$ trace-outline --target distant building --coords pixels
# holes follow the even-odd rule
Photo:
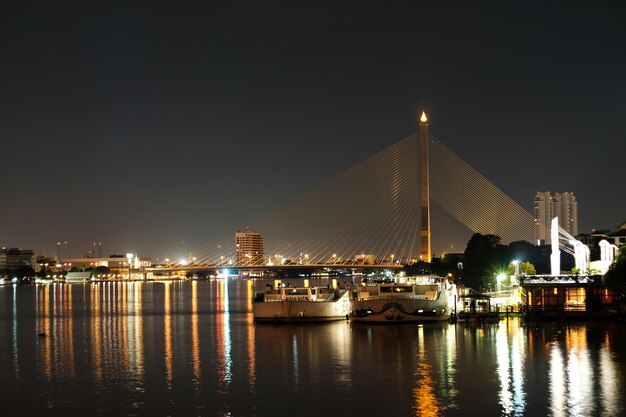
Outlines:
[[[578,226],[577,203],[576,198],[573,192],[565,192],[561,193],[555,193],[553,199],[553,214],[559,218],[559,226],[569,233],[570,235],[574,236],[578,234]]]
[[[617,246],[621,246],[625,244],[626,244],[626,222],[625,222],[620,225],[616,231],[609,234],[609,239],[607,239],[609,242],[614,244]]]
[[[7,270],[16,270],[24,266],[33,267],[34,269],[35,263],[35,258],[34,254],[32,250],[24,250],[17,248],[5,248],[3,247],[0,251],[0,269]]]
[[[611,241],[609,237],[610,231],[608,230],[597,230],[593,229],[589,234],[582,233],[575,236],[575,239],[583,243],[589,248],[590,252],[590,259],[595,260],[600,259],[600,251],[599,242],[603,240]]]
[[[553,217],[553,211],[552,198],[549,191],[547,192],[537,192],[534,200],[535,218],[535,230],[537,245],[543,245],[550,244],[550,222]]]
[[[128,278],[129,264],[129,259],[124,256],[118,255],[113,255],[107,258],[70,258],[61,260],[58,265],[63,265],[63,269],[79,271],[92,270],[98,267],[104,267],[108,268],[108,275],[95,278]],[[150,257],[135,257],[130,260],[133,280],[134,279],[143,277],[141,272],[144,268],[151,267],[152,263]]]
[[[238,231],[235,233],[236,245],[236,266],[260,265],[264,265],[264,243],[263,238],[260,233],[250,231],[246,230],[247,231]]]
[[[578,235],[578,226],[577,203],[576,198],[573,192],[554,193],[553,197],[548,190],[547,192],[537,192],[534,203],[535,213],[535,228],[537,243],[538,245],[551,244],[550,231],[550,223],[553,217],[558,217],[559,226],[573,236]]]

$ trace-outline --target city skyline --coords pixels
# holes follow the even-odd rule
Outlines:
[[[102,242],[106,254],[131,251],[154,257],[183,256],[215,238],[244,228],[252,218],[342,172],[418,130],[419,111],[427,110],[431,133],[531,213],[536,190],[563,190],[575,193],[579,204],[579,232],[614,228],[625,220],[626,198],[618,188],[626,142],[623,127],[626,58],[619,52],[626,37],[624,6],[611,3],[566,3],[509,5],[482,3],[449,9],[433,4],[354,5],[325,3],[305,8],[277,3],[269,5],[172,7],[108,6],[83,5],[70,8],[13,4],[2,17],[3,52],[0,136],[6,148],[1,246],[21,247],[54,257],[59,241],[87,249],[92,241]],[[468,233],[447,238],[463,251]]]

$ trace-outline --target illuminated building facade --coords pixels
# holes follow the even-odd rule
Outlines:
[[[264,243],[263,238],[260,233],[247,231],[237,231],[235,235],[236,243],[236,265],[240,266],[255,265],[264,265]]]
[[[550,222],[553,217],[552,207],[552,198],[549,192],[537,192],[534,200],[535,220],[535,225],[536,243],[539,245],[543,245],[550,244]]]
[[[555,193],[553,199],[553,214],[559,218],[559,226],[569,233],[570,235],[574,236],[578,234],[578,227],[577,204],[576,198],[573,192],[565,192],[561,193]]]
[[[550,223],[553,217],[558,217],[559,226],[573,236],[578,235],[578,226],[577,203],[576,198],[573,192],[554,193],[552,196],[548,190],[547,192],[537,192],[534,200],[535,218],[535,229],[537,244],[542,245],[551,244],[550,229]]]

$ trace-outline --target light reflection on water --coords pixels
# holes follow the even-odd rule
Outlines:
[[[525,404],[524,382],[522,377],[524,374],[525,353],[525,348],[523,339],[520,335],[523,329],[518,326],[516,322],[508,321],[501,322],[496,331],[496,354],[498,374],[500,386],[499,397],[499,402],[502,408],[502,415],[507,416],[522,415],[524,410]]]
[[[424,340],[423,326],[418,326],[418,350],[417,359],[418,365],[415,374],[417,378],[417,386],[414,390],[415,406],[415,415],[421,417],[431,417],[440,416],[445,407],[440,404],[440,401],[435,392],[436,386],[432,376],[432,367],[427,356]]]
[[[620,416],[626,411],[622,387],[626,363],[624,326],[607,323],[523,326],[517,319],[481,326],[441,324],[378,326],[342,322],[304,325],[255,325],[251,312],[254,285],[253,281],[209,281],[144,283],[132,282],[0,287],[0,373],[2,380],[0,399],[3,409],[62,416],[68,411],[112,415],[288,415],[311,416],[328,415],[453,416],[478,415],[497,416],[548,415],[555,416]]]

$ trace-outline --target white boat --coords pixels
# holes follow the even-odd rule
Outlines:
[[[399,278],[396,282],[361,286],[354,293],[352,303],[351,319],[356,322],[372,322],[387,323],[444,321],[449,319],[453,306],[456,287],[444,278],[432,276],[418,276],[414,277]]]
[[[256,293],[253,305],[253,314],[256,322],[317,322],[343,320],[348,319],[350,310],[349,291],[324,287],[279,287]]]

